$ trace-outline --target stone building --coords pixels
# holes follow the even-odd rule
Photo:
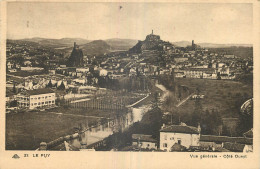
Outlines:
[[[74,43],[74,47],[72,51],[71,56],[69,58],[68,62],[68,66],[75,67],[80,67],[84,65],[83,60],[83,52],[76,43],[75,41]]]

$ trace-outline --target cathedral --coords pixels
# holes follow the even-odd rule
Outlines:
[[[74,43],[74,47],[69,58],[68,62],[68,66],[73,67],[79,67],[83,66],[83,52],[76,43],[75,41]]]

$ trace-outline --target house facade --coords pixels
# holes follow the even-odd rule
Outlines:
[[[196,128],[197,127],[187,126],[186,124],[182,123],[181,125],[177,125],[163,126],[161,130],[160,131],[160,149],[166,151],[170,151],[173,145],[177,143],[178,144],[183,146],[187,148],[194,146],[194,147],[199,146],[200,132],[200,127]]]
[[[184,70],[184,75],[188,78],[211,78],[209,79],[213,78],[212,75],[215,74],[216,74],[216,70],[213,68],[188,68]]]

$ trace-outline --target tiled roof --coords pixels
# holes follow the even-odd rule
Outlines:
[[[199,134],[198,130],[197,129],[197,128],[189,126],[181,125],[172,125],[167,127],[166,127],[160,130],[160,132],[167,132],[180,133],[195,134]]]
[[[217,69],[213,68],[186,68],[183,70],[190,71],[198,71],[209,72],[213,72]]]
[[[49,93],[54,93],[54,91],[50,89],[46,88],[44,88],[42,89],[30,90],[26,91],[27,94],[32,95],[46,94]]]
[[[234,137],[222,136],[206,135],[201,135],[200,137],[200,141],[209,142],[217,142],[215,143],[230,142],[244,144],[249,144],[249,145],[253,144],[253,139],[249,138],[239,137]]]
[[[245,146],[245,144],[234,143],[226,142],[225,144],[224,142],[223,148],[224,148],[233,152],[243,152],[243,150]]]
[[[138,140],[141,141],[153,142],[157,142],[157,140],[153,138],[152,139],[152,135],[136,134],[132,134],[132,139],[136,141]]]

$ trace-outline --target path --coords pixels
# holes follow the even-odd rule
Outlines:
[[[67,114],[63,113],[51,112],[47,112],[47,113],[59,115],[69,116],[80,117],[86,117],[84,118],[88,117],[92,118],[96,118],[101,119],[106,117],[94,116],[89,116],[83,115],[73,114],[69,114],[65,113]],[[107,118],[105,119],[109,119],[111,118]]]
[[[148,93],[145,97],[130,105],[125,106],[128,107],[126,108],[132,107],[139,103],[148,97],[150,97],[148,96],[152,93]]]
[[[178,103],[176,106],[177,107],[181,106],[181,105],[187,101],[189,101],[187,100],[191,98],[190,97],[195,93],[193,93]]]
[[[160,84],[155,84],[156,87],[163,91],[163,94],[161,98],[160,96],[160,98],[162,102],[166,100],[164,99],[170,94],[169,90],[166,89],[165,86],[164,86]]]

